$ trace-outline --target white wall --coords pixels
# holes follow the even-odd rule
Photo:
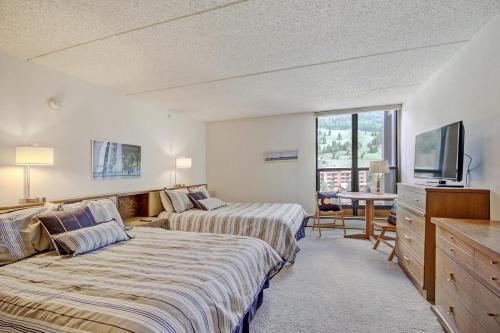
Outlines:
[[[500,219],[500,14],[490,22],[462,49],[412,96],[404,103],[402,115],[402,136],[401,151],[402,173],[403,181],[413,182],[414,142],[417,134],[463,119],[466,131],[465,152],[473,157],[471,177],[471,186],[490,188],[492,192],[491,199],[491,219]]]
[[[218,197],[226,201],[293,202],[302,204],[308,211],[312,211],[315,182],[315,119],[313,113],[249,119],[207,123],[207,176],[210,190],[215,192]],[[264,163],[263,152],[290,149],[299,149],[299,159],[295,162],[286,162]]]
[[[48,167],[33,167],[32,172],[32,196],[44,196],[55,199],[94,194],[157,188],[173,183],[174,156],[185,155],[193,158],[193,169],[179,170],[178,181],[184,183],[196,183],[205,182],[206,163],[205,150],[205,124],[158,108],[137,102],[121,93],[86,83],[50,69],[5,55],[0,53],[0,205],[15,204],[23,195],[23,168],[15,165],[15,147],[34,143],[55,148],[55,165]],[[138,179],[95,181],[91,179],[90,139],[102,139],[142,146],[142,176]],[[46,99],[53,96],[61,100],[63,109],[55,112],[47,107]]]

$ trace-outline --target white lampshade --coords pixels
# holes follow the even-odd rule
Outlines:
[[[191,168],[192,166],[192,160],[191,158],[183,157],[177,157],[176,160],[176,168],[180,169],[184,169]]]
[[[29,146],[16,147],[16,165],[54,165],[54,149],[49,147]]]
[[[389,171],[389,164],[387,160],[382,160],[380,161],[371,161],[370,164],[369,171],[373,173],[388,173]]]

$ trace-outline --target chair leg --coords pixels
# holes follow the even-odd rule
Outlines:
[[[393,247],[389,256],[387,260],[392,262],[393,259],[395,255],[395,247]]]
[[[344,237],[346,237],[347,236],[345,223],[345,219],[343,213],[341,217],[342,221],[342,225],[344,233]]]
[[[312,230],[314,231],[316,223],[316,216],[315,214],[313,221]]]
[[[317,225],[319,233],[319,237],[321,237],[322,236],[321,225],[320,217],[318,215],[317,220],[318,224]]]
[[[382,230],[376,240],[373,246],[373,249],[377,249],[377,248],[380,243],[381,239],[383,239],[384,235],[386,231],[385,227],[384,229],[383,227]]]

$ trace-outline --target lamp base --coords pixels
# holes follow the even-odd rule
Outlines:
[[[40,203],[46,202],[46,198],[44,197],[36,197],[34,198],[24,198],[19,200],[19,203],[22,204]]]

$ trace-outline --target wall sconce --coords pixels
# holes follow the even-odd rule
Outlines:
[[[183,157],[178,157],[176,158],[175,167],[175,174],[174,183],[175,181],[174,187],[182,187],[186,185],[184,184],[177,184],[176,177],[177,169],[187,169],[192,167],[192,160],[191,158]]]
[[[20,203],[34,203],[44,201],[39,198],[31,198],[30,191],[30,170],[31,166],[45,166],[54,164],[54,149],[49,147],[40,147],[36,145],[30,146],[24,146],[16,148],[16,165],[25,166],[25,189],[24,198],[20,199]]]

